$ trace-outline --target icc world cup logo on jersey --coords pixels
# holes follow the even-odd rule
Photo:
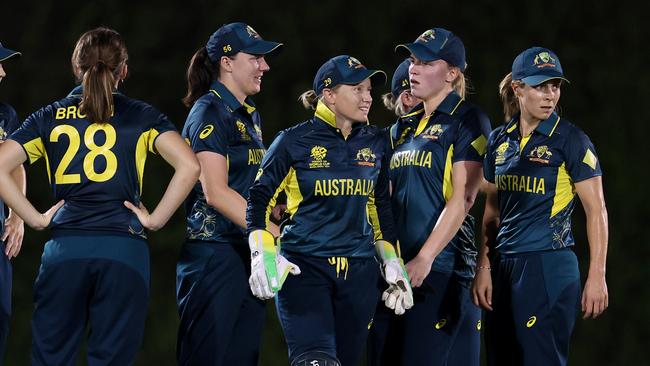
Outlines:
[[[327,149],[322,146],[317,145],[312,147],[310,156],[311,160],[309,164],[309,168],[329,168],[330,164],[325,158],[327,154]]]
[[[542,145],[536,147],[532,149],[528,155],[529,160],[532,161],[547,164],[549,164],[552,153],[546,145]]]
[[[375,166],[376,156],[372,151],[370,148],[362,148],[364,149],[360,149],[357,153],[356,158],[358,165],[374,167]]]
[[[495,164],[503,164],[505,161],[505,154],[508,149],[509,145],[509,143],[508,142],[504,142],[498,146],[496,150]]]

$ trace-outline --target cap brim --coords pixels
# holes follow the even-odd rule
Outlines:
[[[395,47],[395,52],[399,49],[403,48],[407,50],[419,59],[425,62],[435,61],[436,60],[441,59],[438,55],[432,52],[425,46],[421,44],[417,43],[410,43],[408,44],[401,44]]]
[[[239,51],[246,53],[256,55],[265,55],[270,53],[280,48],[284,44],[275,42],[259,40],[250,46]]]
[[[570,83],[570,81],[562,76],[537,75],[533,75],[533,76],[526,77],[520,80],[521,81],[526,84],[530,86],[537,86],[547,81],[554,79],[559,79],[564,81],[568,83]]]
[[[21,56],[21,53],[16,51],[5,48],[0,48],[0,62],[2,62],[11,58]]]
[[[339,84],[355,85],[367,79],[371,79],[371,83],[379,83],[382,85],[386,83],[387,77],[386,73],[381,70],[362,69],[357,72],[349,76],[346,80],[342,80]]]

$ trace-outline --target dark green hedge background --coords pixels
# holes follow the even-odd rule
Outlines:
[[[561,114],[583,128],[595,143],[602,164],[610,224],[608,275],[610,307],[599,320],[578,321],[571,346],[570,365],[648,365],[650,289],[650,247],[647,238],[649,200],[648,189],[648,58],[647,41],[650,37],[645,3],[548,1],[422,1],[366,2],[350,1],[259,3],[248,1],[123,1],[90,2],[41,0],[4,2],[0,7],[0,42],[22,52],[23,58],[3,64],[9,76],[0,85],[0,99],[13,105],[22,119],[40,107],[66,95],[74,85],[69,62],[75,42],[82,32],[99,25],[113,27],[123,35],[129,49],[129,76],[121,88],[127,95],[149,102],[168,114],[180,129],[188,112],[180,102],[185,90],[185,70],[192,53],[207,41],[210,34],[225,22],[242,21],[251,25],[266,39],[285,42],[284,51],[268,60],[272,70],[264,76],[262,92],[254,98],[263,117],[265,140],[268,146],[276,132],[310,116],[296,101],[299,94],[310,87],[315,70],[330,56],[350,53],[369,67],[385,69],[390,76],[403,56],[392,51],[397,43],[409,42],[430,27],[445,27],[457,33],[466,45],[472,91],[468,99],[484,108],[496,128],[502,120],[496,85],[509,70],[514,57],[525,48],[538,44],[556,50],[571,84],[562,88]],[[175,302],[175,263],[184,234],[184,216],[180,210],[162,231],[150,234],[152,277],[150,309],[144,342],[136,365],[174,365],[177,318]],[[48,235],[27,229],[22,253],[14,262],[13,314],[6,358],[7,365],[27,365],[29,361],[32,285],[38,270],[40,253]],[[286,365],[286,348],[270,301],[260,365]],[[172,172],[159,158],[150,157],[145,174],[144,202],[151,208],[158,201]],[[42,210],[52,204],[43,162],[28,169],[28,196]],[[586,274],[588,251],[582,207],[576,207],[574,226],[582,272]],[[382,107],[379,95],[389,90],[377,88],[371,120],[377,124],[388,125],[394,117]],[[480,217],[482,203],[480,199],[473,211]]]

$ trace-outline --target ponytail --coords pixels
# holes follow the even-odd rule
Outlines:
[[[94,123],[104,123],[110,120],[113,107],[113,98],[112,93],[115,80],[107,65],[103,61],[99,61],[84,73],[82,82],[83,96],[79,109],[82,115],[86,115],[86,119]]]
[[[311,109],[315,110],[317,106],[319,98],[316,94],[314,90],[308,90],[301,94],[298,99],[303,105],[305,109]]]
[[[209,57],[205,45],[197,50],[191,59],[189,66],[186,73],[187,83],[187,92],[185,96],[182,100],[185,106],[189,108],[194,104],[194,102],[204,94],[209,91],[211,83],[218,78],[219,71],[219,66],[217,63],[213,63]]]
[[[128,55],[124,41],[118,32],[108,28],[100,27],[84,33],[77,42],[71,60],[73,72],[78,82],[82,84],[83,91],[82,100],[79,107],[81,113],[89,121],[93,123],[107,123],[113,112],[113,89],[118,79],[126,66]]]
[[[516,97],[512,88],[512,73],[508,73],[500,83],[499,86],[499,96],[503,106],[503,110],[504,116],[506,122],[510,121],[514,115],[520,112],[518,101]]]
[[[459,71],[459,75],[452,83],[452,87],[455,92],[462,98],[464,99],[466,97],[467,91],[467,82],[464,73],[460,72]]]

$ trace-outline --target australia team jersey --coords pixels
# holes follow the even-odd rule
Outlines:
[[[17,127],[18,123],[17,116],[15,111],[10,105],[0,102],[0,143],[4,142],[9,136]],[[4,202],[0,199],[0,235],[4,234],[5,209]]]
[[[417,255],[436,224],[441,213],[452,194],[452,163],[463,161],[482,161],[491,127],[488,119],[482,111],[472,104],[464,100],[453,91],[443,101],[432,115],[426,116],[422,105],[417,106],[412,112],[402,117],[390,128],[392,145],[394,150],[390,162],[390,177],[393,189],[392,198],[392,205],[397,227],[401,253],[404,260],[409,261]],[[438,271],[448,273],[455,271],[465,277],[473,277],[473,269],[477,252],[474,242],[474,219],[468,214],[457,234],[436,258],[432,268]]]
[[[113,92],[114,108],[113,116],[105,123],[90,123],[79,110],[82,91],[78,86],[66,97],[37,111],[27,118],[19,129],[11,135],[11,139],[22,145],[31,164],[44,157],[55,202],[65,200],[64,206],[57,211],[50,226],[54,235],[79,234],[86,232],[129,235],[145,238],[144,229],[134,214],[124,206],[123,201],[129,201],[137,206],[140,202],[145,163],[148,152],[155,152],[154,142],[159,135],[176,129],[165,115],[146,103],[129,98],[118,92]]]
[[[265,152],[262,137],[260,115],[249,98],[241,105],[223,84],[216,82],[211,85],[211,90],[196,101],[188,116],[182,135],[190,144],[195,153],[206,151],[220,154],[228,160],[228,186],[246,199],[250,187],[253,183]],[[193,189],[186,200],[187,225],[186,236],[191,240],[213,241],[246,243],[245,230],[235,224],[206,203],[206,198],[199,182]]]
[[[571,214],[574,207],[575,183],[603,174],[593,145],[587,136],[577,127],[554,113],[546,120],[541,122],[531,135],[521,139],[518,117],[493,132],[490,137],[484,165],[485,178],[496,185],[500,212],[500,224],[496,242],[496,251],[507,254],[558,249],[573,245],[574,241],[571,229]]]
[[[264,159],[256,181],[250,191],[247,214],[248,230],[265,229],[276,198],[282,190],[287,194],[287,218],[283,223],[281,237],[282,249],[316,257],[346,257],[369,258],[375,255],[374,240],[383,239],[395,244],[394,227],[389,201],[387,166],[388,139],[382,129],[363,123],[354,124],[347,140],[337,128],[334,113],[319,101],[314,118],[281,132],[273,143]]]

